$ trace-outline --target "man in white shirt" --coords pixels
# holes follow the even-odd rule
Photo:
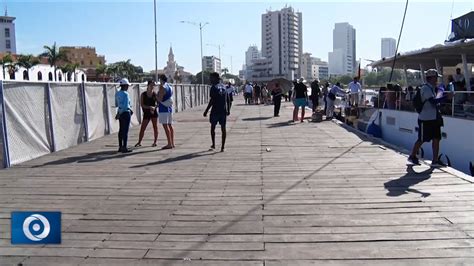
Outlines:
[[[354,77],[353,81],[349,83],[348,88],[349,86],[350,94],[350,106],[354,106],[357,107],[359,102],[359,94],[361,90],[361,85],[358,81],[358,77]]]
[[[245,87],[244,90],[245,105],[246,104],[250,104],[252,99],[253,88],[251,84],[248,82]]]

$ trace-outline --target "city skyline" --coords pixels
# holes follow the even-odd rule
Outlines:
[[[332,30],[336,22],[349,22],[357,31],[357,59],[380,59],[380,39],[384,37],[398,37],[405,1],[395,1],[388,3],[362,2],[311,3],[290,1],[283,3],[273,1],[264,3],[198,2],[158,2],[158,19],[158,65],[160,69],[166,65],[169,48],[172,44],[177,61],[189,71],[195,73],[200,71],[199,40],[199,28],[178,22],[182,20],[210,23],[203,30],[203,43],[222,44],[222,67],[232,68],[235,75],[245,62],[245,52],[252,43],[261,49],[261,15],[270,10],[279,10],[287,4],[303,14],[303,51],[327,61],[327,55],[332,49]],[[71,1],[65,2],[46,1],[38,2],[18,1],[8,3],[8,15],[16,17],[17,53],[37,55],[43,51],[43,45],[50,45],[55,42],[60,46],[94,46],[99,54],[105,55],[108,63],[129,59],[135,64],[143,67],[145,71],[154,70],[153,2],[131,2],[125,1],[118,3],[108,1],[86,2]],[[410,2],[399,52],[406,52],[443,43],[450,31],[450,19],[464,14],[472,10],[473,2],[463,1],[443,1],[429,3],[420,1]],[[205,46],[203,56],[218,56],[217,48]],[[426,22],[430,20],[427,34],[420,36]],[[420,18],[419,14],[425,12],[428,4],[431,15]],[[234,57],[232,67],[230,65],[230,56]],[[387,20],[386,13],[395,17]]]

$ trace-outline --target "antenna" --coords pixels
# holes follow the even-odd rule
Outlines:
[[[8,16],[8,12],[6,0],[5,2],[5,16]]]

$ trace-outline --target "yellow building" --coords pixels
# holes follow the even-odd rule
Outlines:
[[[79,68],[95,69],[97,65],[105,64],[105,56],[97,55],[95,47],[71,47],[65,46],[58,49],[61,51],[66,51],[69,62],[75,64],[79,64]]]

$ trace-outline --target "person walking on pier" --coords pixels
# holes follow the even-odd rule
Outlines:
[[[271,93],[273,97],[274,109],[274,117],[279,117],[279,113],[281,105],[282,95],[282,90],[279,86],[279,83],[276,83],[274,88]]]
[[[416,155],[424,142],[432,142],[432,147],[433,155],[432,166],[445,166],[445,164],[438,160],[439,146],[441,138],[441,127],[443,126],[443,122],[441,114],[439,111],[438,105],[444,98],[436,96],[437,81],[438,77],[443,77],[434,69],[430,69],[425,72],[426,82],[414,98],[414,104],[416,108],[416,103],[418,100],[421,110],[417,109],[419,111],[418,122],[418,138],[413,147],[410,155],[408,161],[414,164],[419,164],[419,160]]]
[[[313,114],[316,110],[319,104],[319,99],[321,91],[319,84],[319,82],[316,78],[311,84],[311,91],[312,109]]]
[[[154,80],[149,80],[147,84],[147,91],[142,93],[140,99],[140,103],[142,108],[143,118],[139,134],[139,139],[135,147],[140,147],[144,136],[144,133],[151,119],[154,135],[154,141],[152,147],[157,147],[158,130],[157,125],[158,114],[156,109],[157,107],[157,95],[154,90],[156,84]]]
[[[133,151],[127,147],[129,127],[130,127],[131,116],[133,112],[131,108],[130,98],[128,90],[130,84],[128,79],[124,78],[119,81],[120,86],[120,90],[116,93],[115,98],[115,104],[118,108],[116,117],[119,121],[119,130],[118,135],[119,147],[118,151],[124,153],[128,153]]]
[[[252,86],[248,81],[244,88],[244,94],[245,104],[251,104],[252,98],[253,88]]]
[[[158,110],[159,114],[158,115],[159,123],[162,124],[166,134],[168,144],[161,149],[170,149],[175,148],[174,137],[174,130],[172,125],[173,115],[173,89],[171,85],[167,81],[166,75],[162,74],[159,76],[160,82],[160,88],[158,94]]]
[[[225,88],[223,84],[220,83],[220,78],[218,73],[214,72],[210,74],[211,89],[210,90],[210,100],[203,114],[206,118],[210,108],[211,110],[209,121],[211,125],[211,138],[212,144],[211,149],[215,149],[215,129],[218,122],[221,127],[222,137],[222,141],[221,152],[225,152],[226,130],[226,120],[228,115],[230,115],[230,112],[227,108],[228,95]]]
[[[261,103],[261,88],[262,90],[261,86],[257,85],[259,84],[257,82],[254,87],[254,100],[256,105],[257,105],[259,104],[259,100]]]
[[[294,99],[293,101],[294,105],[293,118],[293,122],[294,122],[298,121],[298,117],[299,107],[303,108],[302,109],[301,117],[300,122],[303,123],[304,121],[305,112],[305,108],[307,105],[308,100],[307,89],[306,85],[304,83],[304,78],[300,78],[298,83],[295,85],[294,92]]]
[[[228,99],[227,103],[229,112],[230,112],[232,106],[233,100],[233,96],[235,92],[235,88],[232,86],[231,82],[228,82],[226,87],[226,91],[228,95]]]

